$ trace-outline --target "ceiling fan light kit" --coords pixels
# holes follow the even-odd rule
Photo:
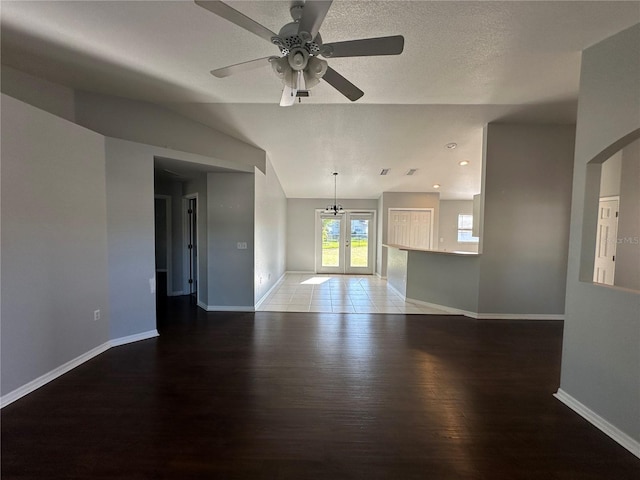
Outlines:
[[[293,21],[283,26],[277,34],[219,0],[195,0],[196,4],[248,31],[270,42],[280,49],[281,57],[272,56],[232,65],[211,71],[212,75],[221,78],[234,74],[263,66],[268,62],[283,84],[283,91],[280,106],[288,106],[293,104],[299,90],[308,90],[316,86],[322,78],[351,101],[355,101],[363,96],[364,92],[331,68],[325,60],[318,58],[319,54],[326,58],[389,55],[397,55],[403,52],[404,39],[401,35],[356,40],[324,44],[319,30],[333,0],[307,0],[306,2],[294,1],[290,9],[290,13]]]

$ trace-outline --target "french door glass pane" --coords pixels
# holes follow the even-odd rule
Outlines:
[[[322,218],[322,244],[321,263],[322,267],[339,267],[339,254],[340,232],[340,218],[331,218],[333,219]]]
[[[369,238],[369,220],[359,219],[352,219],[350,227],[350,267],[368,267],[368,256],[369,250],[368,246]]]

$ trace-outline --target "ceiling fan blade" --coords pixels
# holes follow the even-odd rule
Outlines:
[[[297,95],[297,89],[284,85],[283,91],[280,103],[280,106],[286,107],[287,106],[292,106],[295,102]]]
[[[218,78],[223,78],[234,74],[259,68],[269,65],[269,60],[275,57],[265,57],[257,59],[237,64],[232,65],[214,70],[209,73]]]
[[[323,77],[324,80],[335,88],[350,100],[355,101],[362,97],[365,94],[358,88],[334,70],[331,67],[327,67],[327,70]]]
[[[195,0],[196,4],[248,31],[262,38],[271,43],[271,38],[278,35],[272,31],[258,23],[221,1],[217,0]]]
[[[329,58],[344,57],[369,56],[386,55],[397,55],[402,53],[404,45],[404,37],[400,35],[356,40],[331,43],[325,43],[322,48],[322,55]]]
[[[307,0],[304,4],[302,15],[299,25],[298,33],[303,32],[308,32],[310,35],[310,40],[314,40],[332,3],[332,0]]]

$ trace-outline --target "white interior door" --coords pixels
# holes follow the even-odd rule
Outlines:
[[[410,232],[410,246],[414,248],[427,249],[432,248],[431,239],[432,211],[430,210],[423,210],[419,211],[411,211]]]
[[[615,265],[615,258],[617,242],[618,210],[619,198],[614,198],[610,197],[601,199],[599,203],[596,246],[593,282],[598,283],[612,285],[614,284]]]
[[[316,273],[348,274],[373,274],[375,260],[374,256],[375,250],[375,212],[346,212],[340,215],[327,214],[319,212],[317,224]]]
[[[387,213],[389,214],[387,243],[413,248],[424,249],[432,249],[432,239],[434,211],[430,208],[410,209],[403,209],[390,208]]]
[[[389,243],[398,245],[409,246],[410,244],[410,237],[411,211],[403,210],[389,209],[389,230],[388,239]]]

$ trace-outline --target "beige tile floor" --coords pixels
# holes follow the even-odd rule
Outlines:
[[[416,314],[449,314],[445,311],[404,301],[395,291],[388,286],[386,281],[375,276],[338,275],[300,274],[286,274],[283,280],[265,300],[257,310],[262,311],[324,312],[343,313],[393,313]]]

